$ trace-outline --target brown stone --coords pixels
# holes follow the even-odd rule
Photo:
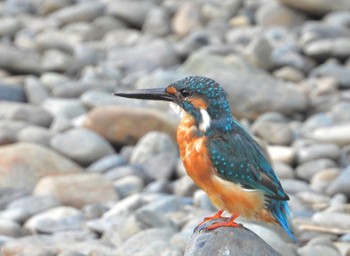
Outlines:
[[[111,142],[119,144],[135,144],[142,136],[151,131],[159,131],[164,132],[175,138],[176,124],[163,113],[154,109],[114,106],[100,106],[89,112],[83,123],[83,126],[100,134]]]
[[[36,144],[28,143],[17,143],[0,147],[0,188],[18,188],[32,190],[40,178],[49,175],[57,175],[71,173],[78,173],[83,170],[76,164],[70,160],[45,147]]]
[[[88,204],[99,203],[118,200],[118,194],[116,193],[112,182],[96,174],[70,174],[72,175],[52,176],[48,176],[41,179],[38,183],[34,190],[34,195],[48,196],[52,196],[56,198],[65,205],[72,206],[78,208],[80,208]]]

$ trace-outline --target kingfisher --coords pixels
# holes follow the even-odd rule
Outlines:
[[[172,83],[165,88],[150,89],[116,92],[115,96],[148,100],[156,100],[167,101],[182,117],[177,129],[177,141],[181,158],[187,173],[196,184],[207,193],[213,205],[217,207],[218,211],[215,215],[205,218],[203,222],[214,219],[220,220],[207,227],[209,230],[221,227],[236,227],[240,225],[234,221],[240,216],[250,219],[280,225],[291,238],[295,241],[289,221],[288,195],[284,191],[279,180],[262,149],[252,137],[234,118],[224,89],[215,81],[209,78],[200,76],[190,76]],[[221,218],[224,210],[232,216],[228,218]]]

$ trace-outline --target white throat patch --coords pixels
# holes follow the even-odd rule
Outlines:
[[[202,108],[201,107],[200,112],[202,116],[202,121],[199,126],[200,130],[203,132],[205,132],[210,126],[211,120],[210,116],[207,111],[207,110]]]
[[[185,112],[181,107],[174,103],[170,102],[169,104],[170,108],[174,110],[175,113],[180,115],[181,119],[185,114]]]
[[[199,125],[199,129],[203,132],[204,132],[209,128],[211,123],[211,119],[209,115],[209,114],[206,109],[201,108],[200,111],[202,118],[202,120],[200,124]],[[170,108],[174,110],[175,113],[179,114],[181,118],[185,115],[186,112],[179,106],[177,104],[170,102],[169,104]]]

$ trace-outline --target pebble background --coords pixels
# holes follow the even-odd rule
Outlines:
[[[204,75],[219,81],[227,90],[236,118],[265,144],[276,172],[289,196],[295,232],[301,243],[291,244],[282,230],[275,227],[241,221],[284,256],[350,256],[350,0],[197,0],[193,1],[165,0],[0,0],[0,249],[3,256],[23,256],[146,255],[179,256],[183,254],[195,226],[214,210],[205,193],[199,190],[186,175],[180,160],[174,139],[178,119],[164,103],[132,100],[114,97],[111,92],[117,90],[161,87],[188,75]]]

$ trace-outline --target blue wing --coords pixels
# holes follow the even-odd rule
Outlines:
[[[225,180],[240,184],[244,187],[250,189],[258,189],[263,191],[267,197],[268,197],[280,200],[289,200],[288,196],[284,191],[278,179],[260,147],[250,135],[241,127],[238,124],[233,131],[224,133],[216,134],[209,137],[207,146],[208,150],[211,154],[211,160],[217,171],[217,175]]]

